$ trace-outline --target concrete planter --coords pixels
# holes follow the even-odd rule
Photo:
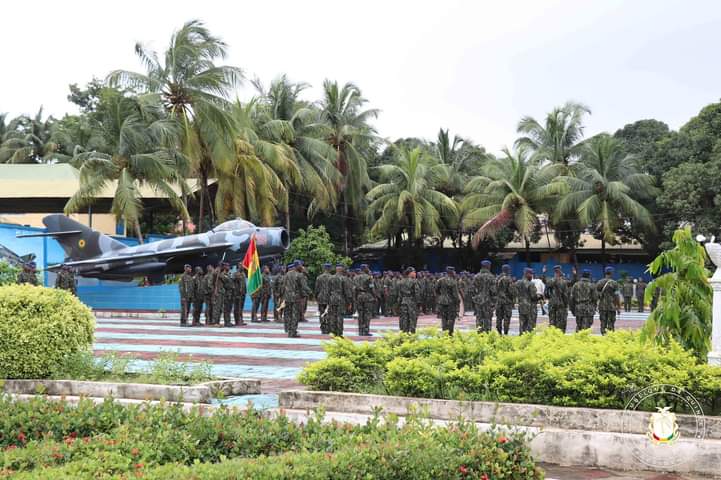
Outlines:
[[[531,447],[536,459],[543,462],[565,465],[576,465],[631,470],[641,469],[718,475],[721,471],[721,418],[678,415],[677,420],[681,437],[671,445],[653,445],[647,437],[650,413],[602,409],[558,407],[541,405],[442,400],[332,392],[286,391],[279,394],[279,408],[296,417],[303,412],[321,407],[327,412],[326,418],[362,423],[379,409],[383,412],[403,417],[412,411],[429,416],[435,423],[444,424],[462,418],[466,421],[473,421],[481,428],[490,428],[494,425],[506,426],[532,434]],[[704,438],[698,438],[699,425],[703,426]]]
[[[230,378],[189,386],[164,385],[133,383],[99,382],[67,380],[5,380],[2,384],[2,390],[9,394],[62,396],[104,398],[128,399],[145,401],[164,400],[173,402],[208,403],[215,397],[221,394],[225,396],[260,393],[260,381]]]

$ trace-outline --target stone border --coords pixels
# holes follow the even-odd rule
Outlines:
[[[231,378],[226,378],[190,386],[165,385],[134,383],[102,382],[67,380],[0,380],[2,392],[12,394],[62,396],[78,396],[100,398],[112,397],[119,399],[127,399],[144,401],[149,400],[164,400],[174,402],[207,403],[219,395],[227,396],[260,393],[260,380]]]

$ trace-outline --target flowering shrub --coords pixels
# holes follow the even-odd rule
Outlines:
[[[717,413],[721,407],[721,370],[698,362],[695,356],[671,340],[667,347],[642,341],[637,333],[621,331],[602,337],[590,335],[588,331],[566,336],[556,329],[549,329],[519,337],[503,337],[496,334],[461,333],[450,337],[431,329],[415,334],[391,334],[371,344],[356,345],[344,339],[337,339],[326,345],[328,358],[307,366],[299,377],[301,382],[316,390],[337,390],[444,399],[480,400],[605,408],[623,408],[635,391],[656,384],[672,384],[686,389],[702,404],[708,413]],[[652,411],[656,405],[649,403],[639,406]]]
[[[85,400],[76,408],[39,399],[23,404],[0,398],[0,407],[4,414],[0,419],[0,477],[69,479],[122,477],[127,478],[175,479],[184,478],[323,479],[338,478],[338,472],[343,472],[343,478],[404,479],[482,479],[541,479],[542,475],[529,453],[525,437],[518,434],[479,431],[473,424],[460,423],[447,427],[434,427],[422,419],[410,416],[402,427],[388,418],[385,423],[374,417],[363,427],[323,422],[320,413],[301,426],[291,422],[286,417],[268,418],[255,411],[235,413],[227,408],[204,417],[197,409],[188,413],[175,406],[120,406],[109,401],[97,406]]]

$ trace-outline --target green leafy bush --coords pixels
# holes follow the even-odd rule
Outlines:
[[[594,336],[587,331],[567,336],[556,329],[547,329],[519,337],[502,337],[497,334],[462,333],[450,337],[433,330],[425,330],[416,334],[391,334],[373,343],[356,345],[345,340],[334,340],[325,346],[329,358],[307,366],[300,376],[300,381],[313,389],[375,393],[382,392],[393,395],[447,399],[480,400],[623,409],[634,392],[655,384],[671,384],[684,388],[697,398],[708,413],[717,413],[721,407],[721,370],[699,362],[694,355],[672,340],[666,346],[642,341],[636,332],[620,331],[604,336]],[[652,410],[658,405],[650,403],[639,407]]]
[[[14,266],[3,260],[0,260],[0,286],[13,284],[16,282],[17,276],[20,271],[19,268]]]
[[[541,479],[542,474],[531,457],[525,436],[517,433],[481,432],[474,425],[461,422],[445,427],[434,427],[424,419],[410,416],[402,426],[390,418],[373,418],[365,425],[354,426],[323,422],[321,413],[313,416],[304,424],[296,424],[283,416],[268,418],[252,410],[240,413],[223,407],[210,415],[203,415],[199,408],[185,413],[181,407],[156,405],[122,406],[109,401],[98,405],[83,400],[76,408],[65,403],[35,399],[29,402],[16,402],[0,397],[0,475],[16,478],[90,479],[138,477],[160,479],[190,478],[319,479],[344,478],[405,479],[454,479],[458,478]]]
[[[47,378],[56,366],[68,356],[86,349],[92,344],[95,322],[90,309],[69,293],[62,290],[25,285],[0,286],[0,378]]]
[[[335,248],[330,236],[323,225],[317,227],[309,226],[307,230],[300,229],[286,251],[283,258],[286,263],[298,259],[303,260],[308,273],[311,285],[313,285],[317,277],[322,271],[322,265],[327,262],[334,264],[341,263],[347,265],[351,265],[351,259],[336,253]]]

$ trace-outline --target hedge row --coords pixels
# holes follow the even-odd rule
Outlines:
[[[640,389],[657,384],[671,384],[684,388],[697,398],[707,413],[718,413],[721,403],[721,369],[698,363],[694,356],[675,344],[665,348],[642,342],[637,333],[621,331],[602,337],[591,335],[589,331],[566,336],[556,329],[546,330],[518,337],[503,337],[494,332],[489,334],[465,333],[450,337],[433,330],[424,331],[417,334],[391,334],[373,343],[356,344],[344,339],[335,339],[325,345],[328,358],[305,367],[299,380],[312,389],[385,394],[418,397],[469,400],[479,400],[604,408],[624,408],[631,396]],[[639,407],[652,410],[657,405],[649,403]]]
[[[70,479],[95,478],[135,478],[168,479],[188,478],[319,479],[333,478],[416,479],[540,479],[543,475],[532,459],[524,436],[515,433],[481,432],[472,424],[459,423],[449,427],[435,427],[413,416],[402,427],[391,419],[374,418],[362,427],[323,422],[321,413],[300,426],[283,417],[268,418],[255,411],[237,413],[223,408],[206,417],[198,411],[184,412],[176,406],[120,406],[109,401],[97,406],[87,401],[75,407],[39,399],[19,404],[0,397],[0,447],[0,477]]]

